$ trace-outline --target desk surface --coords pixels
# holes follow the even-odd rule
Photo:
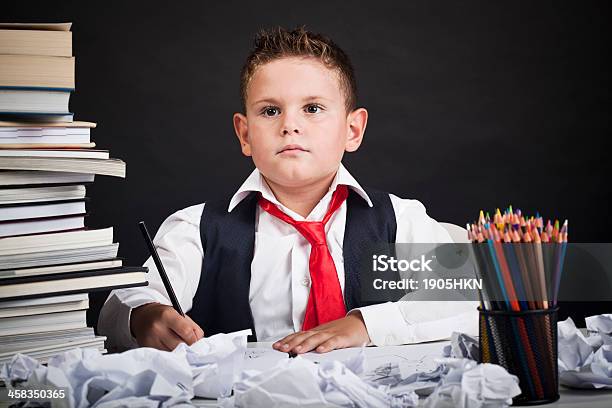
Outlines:
[[[579,390],[569,389],[562,386],[561,385],[560,392],[561,399],[554,403],[546,405],[552,407],[601,408],[608,408],[612,407],[612,390]]]
[[[560,386],[560,399],[553,403],[541,406],[550,407],[577,408],[612,408],[612,390],[588,390],[570,389]],[[195,406],[210,407],[218,406],[215,400],[196,399],[192,401]],[[248,348],[271,347],[271,343],[249,343]],[[399,346],[407,350],[411,348],[418,348],[420,345],[408,345],[404,346]],[[439,344],[441,349],[446,342],[430,343],[431,344]],[[424,400],[422,398],[419,405],[421,406]]]
[[[560,392],[560,399],[553,403],[540,406],[545,407],[582,408],[608,408],[612,407],[612,390],[607,391],[597,390],[574,390],[561,387]],[[219,406],[215,400],[210,400],[195,398],[192,402],[195,407],[215,407]],[[419,405],[422,406],[424,399],[421,399]]]
[[[560,400],[543,406],[548,407],[579,408],[608,408],[612,407],[612,390],[580,390],[561,387],[560,392]],[[219,406],[216,400],[196,398],[192,400],[193,405],[199,407],[215,407]],[[0,408],[7,406],[4,402],[8,401],[6,397],[6,389],[0,389]],[[249,348],[266,347],[270,347],[272,343],[250,343]],[[397,346],[407,350],[411,349],[416,350],[424,345],[407,345],[405,346]],[[420,405],[425,401],[421,398]],[[440,347],[444,342],[439,343]],[[430,343],[433,345],[438,343]]]
[[[612,390],[608,391],[594,390],[574,390],[561,387],[560,392],[560,399],[553,403],[540,406],[545,407],[582,408],[608,408],[612,407]],[[192,400],[193,405],[199,407],[215,407],[219,406],[215,400],[197,399]],[[422,406],[424,399],[421,399],[419,406]]]

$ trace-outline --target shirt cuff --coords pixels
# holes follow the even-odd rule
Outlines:
[[[115,352],[139,347],[138,343],[131,333],[130,326],[131,313],[134,308],[157,301],[143,298],[139,299],[134,299],[127,302],[122,302],[117,295],[112,295],[104,305],[100,313],[98,324],[98,330],[100,334],[107,337],[107,347],[111,352]]]
[[[400,311],[396,304],[391,302],[358,308],[353,310],[359,310],[363,318],[372,345],[380,346],[402,344],[401,339],[409,336],[409,328]]]
[[[449,339],[454,331],[473,335],[478,335],[478,312],[475,307],[471,310],[464,309],[455,314],[437,318],[431,316],[429,320],[407,322],[400,309],[398,302],[389,302],[355,309],[361,312],[367,330],[372,344],[379,346],[397,345]],[[405,308],[407,306],[417,308],[426,306],[425,304],[419,305],[419,302],[404,302],[412,305],[401,305]],[[453,302],[449,302],[447,306],[451,309]]]

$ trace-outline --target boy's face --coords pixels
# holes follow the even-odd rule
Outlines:
[[[256,70],[248,86],[246,106],[246,116],[240,113],[234,114],[234,126],[244,154],[252,157],[256,166],[269,182],[286,187],[300,187],[328,178],[336,172],[345,151],[355,151],[360,146],[367,121],[367,111],[362,108],[347,114],[344,95],[340,88],[338,74],[313,58],[288,57],[269,62]]]

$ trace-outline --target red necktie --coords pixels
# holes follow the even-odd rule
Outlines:
[[[282,211],[274,204],[262,197],[259,198],[259,204],[263,210],[295,227],[297,231],[301,233],[311,245],[311,250],[309,260],[309,268],[311,280],[311,288],[305,314],[302,330],[309,330],[321,324],[344,317],[346,313],[343,297],[335,265],[327,244],[325,232],[325,225],[332,215],[348,197],[348,188],[344,185],[338,185],[333,195],[327,212],[321,222],[303,221],[296,221]]]

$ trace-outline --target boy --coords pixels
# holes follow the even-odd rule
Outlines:
[[[118,347],[147,346],[171,350],[181,342],[192,343],[206,335],[251,328],[255,333],[249,340],[275,341],[273,347],[284,352],[326,351],[371,343],[377,345],[401,344],[448,338],[453,331],[476,333],[477,322],[476,305],[472,302],[394,302],[364,306],[360,300],[357,261],[364,242],[452,242],[447,232],[427,215],[421,203],[361,187],[341,164],[343,153],[356,151],[361,144],[368,118],[366,108],[356,108],[356,84],[352,66],[346,54],[329,39],[301,28],[291,31],[279,28],[258,34],[253,49],[242,70],[241,91],[244,113],[233,114],[234,127],[244,155],[252,158],[256,168],[231,199],[207,202],[178,211],[163,222],[154,240],[182,307],[189,312],[189,317],[182,318],[170,305],[152,260],[148,260],[150,283],[149,287],[118,290],[111,293],[100,315],[99,331],[108,336],[111,343]]]

